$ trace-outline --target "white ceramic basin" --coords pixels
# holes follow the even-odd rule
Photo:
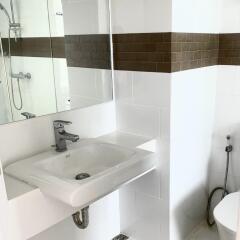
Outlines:
[[[92,139],[79,141],[79,143],[70,145],[69,150],[63,153],[58,153],[53,150],[32,157],[27,159],[18,161],[6,167],[5,172],[10,175],[26,182],[32,185],[39,187],[42,192],[59,200],[73,207],[83,207],[93,202],[111,192],[115,190],[121,185],[132,180],[137,177],[154,169],[155,167],[155,160],[152,153],[141,149],[131,149],[113,144],[105,143]],[[78,173],[87,173],[91,176],[83,180],[76,180],[75,178]]]

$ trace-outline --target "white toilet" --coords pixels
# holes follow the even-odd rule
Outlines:
[[[221,240],[236,240],[236,236],[238,221],[239,208],[240,198],[240,192],[236,192],[226,196],[215,208],[214,211],[214,216],[218,229],[219,235]]]

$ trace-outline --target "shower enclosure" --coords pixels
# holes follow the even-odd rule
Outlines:
[[[0,79],[0,98],[1,102],[0,111],[0,124],[32,117],[56,112],[56,102],[55,95],[54,78],[51,55],[51,48],[50,33],[48,17],[48,1],[44,0],[41,8],[32,9],[32,11],[28,11],[27,7],[28,1],[22,0],[0,0],[0,22],[1,44]],[[42,49],[38,42],[39,38],[45,38],[45,44]]]
[[[72,24],[72,17],[69,13],[69,1],[61,0],[37,0],[33,1],[25,0],[0,0],[0,28],[2,49],[1,53],[0,70],[1,83],[0,88],[0,124],[26,119],[63,111],[79,108],[83,108],[102,103],[107,102],[112,100],[112,84],[109,9],[107,1],[83,1],[78,13],[81,17],[74,28]],[[86,8],[91,10],[91,20],[88,24],[86,21],[89,17],[87,13]],[[99,15],[99,8],[104,13]]]
[[[1,101],[0,108],[0,123],[5,123],[9,122],[12,116],[10,109],[11,109],[10,104],[10,96],[8,95],[7,86],[7,71],[4,58],[3,51],[2,41],[1,32],[0,35],[0,103]]]

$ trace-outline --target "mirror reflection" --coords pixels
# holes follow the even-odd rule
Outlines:
[[[86,107],[112,100],[112,83],[109,23],[109,7],[107,1],[85,0],[75,2],[67,0],[41,0],[32,4],[26,0],[0,0],[0,7],[0,124],[21,120],[72,109]]]

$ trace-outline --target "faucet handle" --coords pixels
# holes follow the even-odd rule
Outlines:
[[[62,128],[66,125],[69,125],[73,123],[70,121],[58,120],[56,120],[53,122],[54,128],[59,129],[57,128]]]

